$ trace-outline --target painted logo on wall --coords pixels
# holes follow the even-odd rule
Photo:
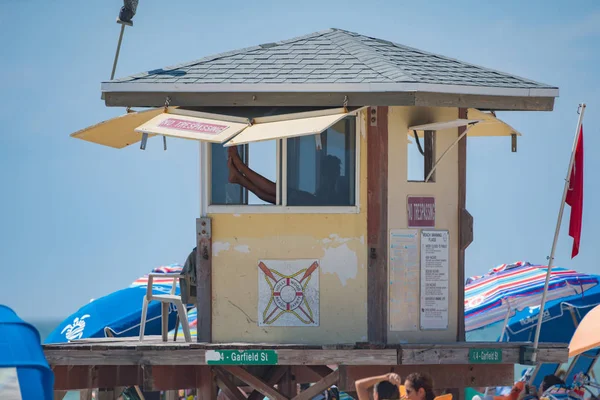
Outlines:
[[[265,260],[259,261],[258,287],[259,291],[258,308],[258,326],[319,326],[319,260]]]

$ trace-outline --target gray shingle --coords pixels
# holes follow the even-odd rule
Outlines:
[[[337,29],[330,29],[296,38],[214,55],[187,63],[113,80],[114,83],[163,83],[176,82],[181,84],[228,83],[344,83],[424,83],[517,88],[550,88],[551,86],[485,68],[387,41]]]

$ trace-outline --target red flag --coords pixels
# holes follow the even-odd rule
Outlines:
[[[583,133],[583,128],[581,125],[580,132],[575,151],[573,166],[571,171],[569,189],[566,198],[566,203],[571,207],[569,231],[569,235],[574,239],[572,251],[572,259],[579,253],[582,222],[583,206],[583,174],[584,170],[583,166],[584,160]]]

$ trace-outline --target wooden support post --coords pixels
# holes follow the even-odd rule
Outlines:
[[[285,373],[279,383],[279,391],[284,395],[289,398],[293,398],[297,393],[296,386],[296,382],[292,372],[292,367],[288,366]]]
[[[216,376],[216,380],[218,385],[225,394],[229,400],[246,400],[246,398],[232,381],[229,374],[219,368],[215,368],[214,372]]]
[[[425,153],[424,156],[424,173],[423,180],[427,177],[432,170],[435,164],[436,159],[435,146],[435,131],[424,131],[424,147],[423,149]],[[435,182],[435,170],[428,181],[430,182]]]
[[[282,378],[286,372],[286,367],[282,366],[272,366],[266,373],[262,378],[268,385],[272,386],[278,383]],[[254,389],[252,393],[248,396],[248,400],[262,400],[264,396],[259,390]]]
[[[203,217],[197,219],[196,223],[197,239],[196,266],[196,273],[197,277],[196,281],[197,289],[197,341],[210,343],[212,340],[212,233],[211,218]]]
[[[222,368],[226,370],[236,377],[252,387],[254,389],[273,400],[288,400],[288,398],[280,393],[271,386],[270,386],[262,380],[254,376],[244,369],[244,368],[236,366],[223,366]]]
[[[387,231],[388,191],[388,107],[370,107],[368,112],[367,133],[367,189],[368,193],[367,210],[367,223],[369,255],[367,277],[367,305],[368,342],[382,344],[387,342],[387,255],[388,235]]]
[[[197,374],[196,378],[197,386],[197,396],[198,400],[211,400],[216,398],[216,387],[215,380],[213,374],[212,367],[206,366],[197,366],[196,368]]]
[[[338,369],[327,376],[323,378],[313,385],[293,398],[293,400],[309,400],[339,381],[340,374]]]

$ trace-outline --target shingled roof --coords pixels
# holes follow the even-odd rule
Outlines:
[[[195,61],[142,73],[103,83],[104,92],[304,92],[418,92],[455,93],[504,96],[530,96],[553,97],[559,95],[556,87],[391,42],[337,29],[327,30],[275,43],[270,43],[206,57]]]

